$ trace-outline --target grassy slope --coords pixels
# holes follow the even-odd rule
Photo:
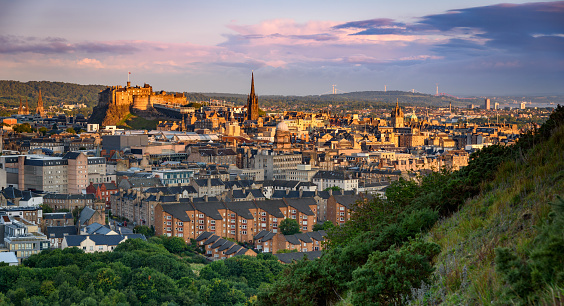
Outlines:
[[[485,192],[466,202],[462,209],[451,217],[441,221],[429,232],[428,239],[440,245],[443,250],[437,259],[436,282],[425,297],[420,300],[425,303],[442,301],[446,304],[487,304],[508,302],[500,300],[500,292],[504,285],[494,266],[495,247],[510,247],[522,255],[537,233],[536,229],[546,218],[550,210],[549,202],[555,199],[556,195],[564,193],[564,126],[560,128],[548,142],[536,147],[528,156],[522,156],[517,160],[505,163],[500,167],[494,181],[484,188]]]
[[[152,130],[156,129],[157,123],[158,125],[158,120],[151,120],[140,117],[129,113],[117,123],[117,126],[121,128],[132,129],[139,129]]]

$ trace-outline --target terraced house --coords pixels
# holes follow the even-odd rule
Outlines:
[[[181,237],[188,241],[197,237],[204,232],[211,232],[217,236],[234,239],[243,242],[252,242],[255,235],[264,230],[277,233],[279,223],[286,218],[296,219],[300,224],[303,231],[311,231],[316,221],[317,202],[312,198],[304,198],[302,199],[293,199],[228,202],[221,201],[203,202],[195,202],[189,199],[180,199],[175,203],[160,203],[155,208],[155,230],[157,235],[163,235]]]

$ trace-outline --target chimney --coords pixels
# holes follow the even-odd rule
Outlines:
[[[331,189],[327,190],[329,191],[329,195],[332,196],[333,194],[333,190]]]
[[[288,195],[290,191],[291,190],[287,189],[285,190],[286,194],[287,195]]]
[[[207,202],[208,202],[208,195],[204,195],[204,201]]]
[[[299,189],[299,198],[302,198],[303,193],[303,189]]]
[[[208,178],[207,180],[207,184],[208,188],[211,188],[211,178]]]

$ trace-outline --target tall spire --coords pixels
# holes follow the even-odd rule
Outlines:
[[[25,114],[28,115],[29,115],[29,106],[27,96],[26,99],[26,103]]]
[[[259,115],[258,114],[258,99],[256,96],[254,86],[254,70],[252,73],[251,87],[251,91],[248,98],[247,105],[247,111],[246,120],[258,120]]]
[[[254,70],[252,73],[251,88],[250,95],[253,96],[255,95],[254,82]]]
[[[44,117],[45,113],[42,99],[41,90],[41,89],[39,90],[37,106],[36,110],[36,114],[42,116],[40,117]]]

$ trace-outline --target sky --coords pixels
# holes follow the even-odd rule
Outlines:
[[[438,85],[439,92],[462,96],[564,94],[564,1],[544,2],[513,1],[505,3],[486,0],[415,0],[393,1],[365,0],[332,1],[328,0],[244,1],[223,0],[197,1],[176,0],[152,1],[0,0],[0,79],[24,81],[58,81],[82,84],[126,85],[128,74],[132,85],[148,83],[156,90],[199,92],[248,93],[253,70],[257,95],[314,95],[331,93],[334,84],[338,93],[377,90],[403,90],[434,94]]]

